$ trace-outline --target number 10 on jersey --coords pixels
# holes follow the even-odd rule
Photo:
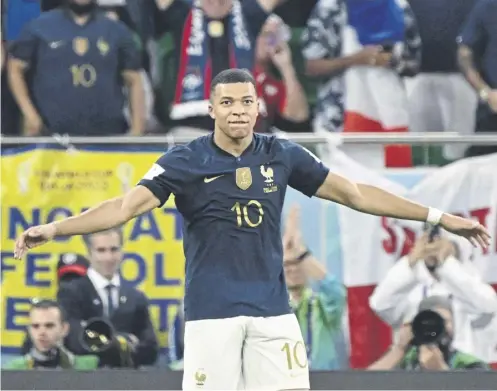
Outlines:
[[[242,204],[239,202],[235,203],[231,210],[236,213],[237,226],[241,227],[245,224],[250,227],[254,228],[258,226],[262,223],[264,214],[263,210],[262,205],[259,201],[254,200],[250,200],[246,205]],[[252,221],[249,216],[249,207],[251,207],[257,211],[258,216],[256,221]]]

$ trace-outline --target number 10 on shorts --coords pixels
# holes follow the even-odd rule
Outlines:
[[[298,341],[294,344],[287,342],[284,344],[281,350],[285,355],[286,357],[288,369],[291,370],[295,368],[295,365],[300,368],[306,368],[308,363],[307,358],[307,352],[304,344],[302,341]]]

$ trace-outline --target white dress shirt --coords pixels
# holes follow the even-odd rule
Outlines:
[[[497,296],[492,287],[484,282],[474,267],[468,263],[464,264],[453,257],[449,257],[435,272],[438,280],[430,273],[423,261],[419,261],[411,268],[407,256],[402,258],[390,269],[385,277],[377,286],[369,300],[370,306],[376,314],[396,330],[403,324],[411,321],[418,311],[419,304],[426,297],[436,295],[451,296],[453,304],[454,348],[467,353],[472,354],[483,360],[489,362],[489,341],[479,337],[485,334],[480,332],[487,328],[497,313]]]
[[[94,269],[90,267],[87,272],[88,277],[94,286],[103,304],[104,314],[109,315],[109,310],[108,295],[106,287],[110,284],[114,286],[112,289],[111,297],[114,310],[118,308],[119,304],[119,296],[120,278],[118,274],[114,275],[111,280],[109,280],[101,275]]]

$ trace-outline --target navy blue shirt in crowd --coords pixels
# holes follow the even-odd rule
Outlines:
[[[141,67],[141,60],[138,48],[131,31],[121,22],[111,20],[102,14],[94,14],[88,23],[82,26],[78,25],[66,10],[57,9],[43,14],[38,18],[27,25],[11,50],[12,56],[29,64],[30,89],[33,101],[44,121],[45,125],[51,133],[66,133],[74,135],[100,135],[125,133],[127,126],[123,112],[125,101],[123,86],[122,72],[128,70],[138,71]]]
[[[280,228],[281,214],[287,186],[291,186],[308,196],[313,196],[326,178],[328,169],[306,150],[297,144],[270,136],[256,134],[251,144],[243,154],[238,158],[222,150],[214,143],[212,135],[201,137],[186,145],[173,148],[163,155],[138,184],[146,187],[164,204],[170,195],[174,193],[177,208],[184,218],[184,249],[186,260],[185,299],[185,320],[228,318],[238,316],[267,317],[291,313],[283,271],[282,241]]]
[[[480,0],[474,8],[469,17],[459,38],[459,42],[468,46],[473,50],[475,61],[479,66],[483,79],[489,84],[491,88],[497,88],[497,0]]]
[[[468,16],[477,0],[408,0],[416,19],[422,44],[422,51],[420,71],[424,73],[454,73],[459,72],[457,57],[457,46],[456,39]]]

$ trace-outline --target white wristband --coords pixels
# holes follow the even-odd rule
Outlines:
[[[427,222],[432,225],[435,226],[439,224],[443,214],[443,212],[435,208],[431,208],[431,206],[428,211],[428,215],[426,221]]]

